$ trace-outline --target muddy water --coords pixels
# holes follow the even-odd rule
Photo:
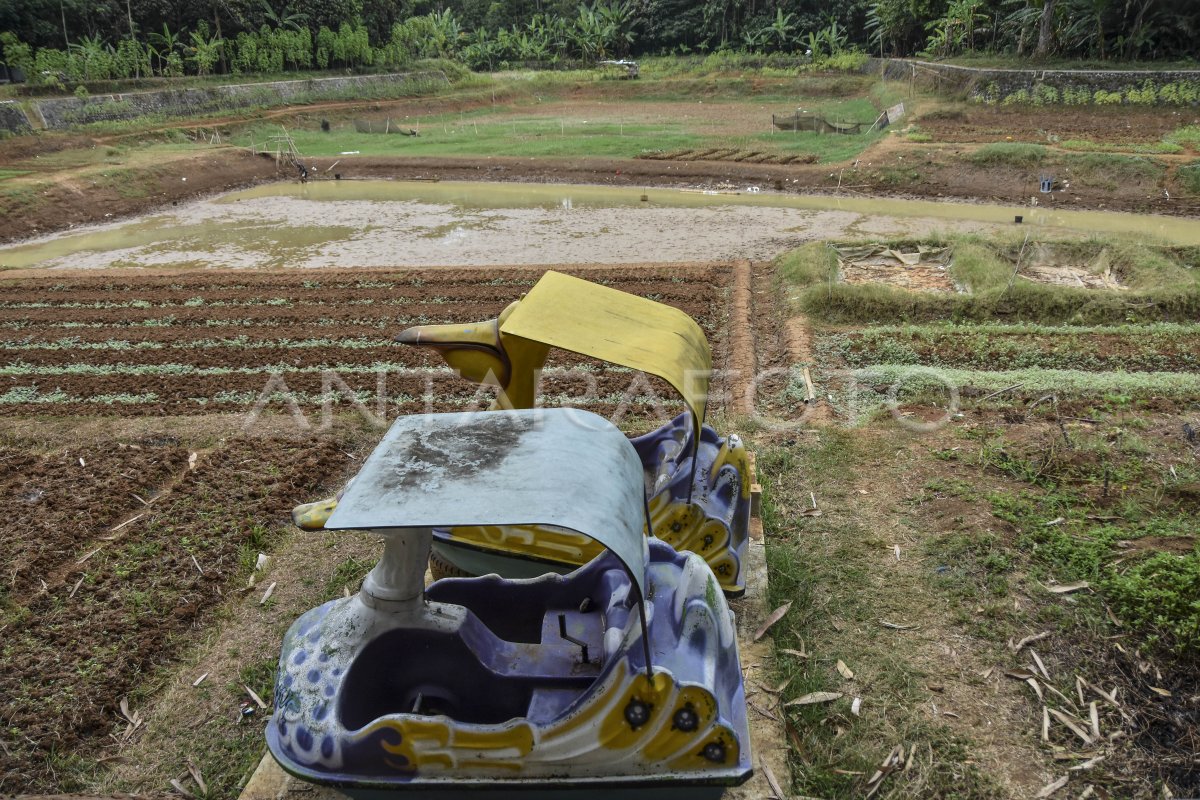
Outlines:
[[[116,267],[312,267],[590,263],[765,258],[809,240],[866,236],[920,236],[935,232],[981,232],[1015,229],[1014,214],[1024,214],[1023,229],[1039,234],[1076,232],[1144,236],[1176,243],[1200,244],[1200,225],[1194,220],[1100,212],[1055,212],[1007,207],[888,199],[799,196],[750,191],[728,194],[568,185],[463,183],[459,182],[325,181],[306,185],[279,183],[200,201],[154,215],[55,235],[0,250],[0,267],[93,268]]]

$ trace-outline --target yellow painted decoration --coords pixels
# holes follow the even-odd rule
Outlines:
[[[723,524],[707,517],[698,505],[671,501],[668,495],[659,495],[649,501],[651,520],[655,536],[680,551],[686,550],[696,553],[706,560],[724,590],[737,591],[738,564],[735,555],[728,549],[729,531]],[[604,547],[590,537],[549,527],[531,526],[517,526],[455,527],[448,530],[448,540],[480,549],[538,560],[577,565],[586,564],[604,551]]]
[[[732,466],[737,470],[740,477],[740,485],[739,489],[741,499],[749,500],[754,476],[750,476],[749,459],[745,445],[739,441],[738,446],[731,446],[728,436],[724,441],[720,450],[713,462],[710,473],[710,485],[714,482],[721,468],[727,464]]]
[[[534,747],[534,733],[531,725],[523,721],[483,729],[462,726],[445,717],[429,718],[404,715],[377,720],[358,734],[360,739],[384,729],[393,730],[401,738],[398,744],[382,743],[383,750],[402,759],[389,762],[399,770],[415,772],[435,768],[451,769],[469,767],[480,769],[498,769],[520,772],[522,760],[529,756]]]
[[[689,749],[681,756],[669,762],[668,766],[673,770],[686,771],[736,764],[740,756],[740,747],[737,739],[732,730],[724,726],[716,726],[700,744]],[[724,758],[719,762],[715,762],[707,758],[704,754],[704,748],[713,744],[720,746]]]
[[[715,720],[717,713],[717,703],[709,692],[698,687],[684,687],[678,695],[670,712],[671,720],[681,711],[688,711],[695,715],[697,720],[697,727],[690,731],[683,731],[672,723],[665,732],[661,732],[644,746],[643,753],[647,761],[656,762],[664,760],[684,749],[694,745],[697,731],[706,730]]]
[[[404,714],[378,719],[355,734],[357,740],[391,729],[399,738],[399,743],[382,742],[381,746],[389,755],[388,764],[398,771],[411,773],[456,770],[502,771],[517,774],[539,774],[558,770],[566,754],[606,766],[629,761],[646,767],[665,766],[678,771],[706,771],[718,763],[703,755],[706,744],[721,742],[725,756],[720,765],[737,763],[738,749],[731,732],[717,722],[717,702],[709,692],[698,686],[679,687],[669,673],[657,672],[651,678],[639,672],[631,676],[626,662],[620,661],[606,679],[600,695],[579,712],[546,728],[537,728],[521,718],[494,726],[456,722],[446,717],[424,717]],[[635,728],[625,713],[632,701],[646,705],[647,715]],[[694,715],[694,724],[684,731],[675,725],[676,714],[683,709]]]
[[[335,509],[338,503],[337,497],[322,500],[296,506],[292,512],[292,518],[295,525],[303,530],[313,531],[322,529]]]
[[[518,526],[464,526],[449,528],[448,539],[478,548],[573,565],[584,565],[605,551],[604,547],[597,541],[585,535],[557,528],[532,525]]]
[[[600,743],[606,748],[622,750],[635,745],[647,731],[656,729],[663,714],[669,711],[664,705],[675,687],[672,679],[664,673],[656,672],[652,679],[641,673],[635,675],[624,688],[618,700],[600,723],[599,736]],[[633,700],[642,703],[649,709],[645,723],[634,729],[626,719],[625,710]]]
[[[656,536],[671,545],[676,551],[691,551],[709,560],[710,556],[727,548],[729,537],[728,528],[718,520],[708,518],[701,507],[694,503],[672,502],[668,496],[662,495],[654,497],[650,503],[651,522]]]
[[[505,308],[497,319],[471,324],[424,325],[408,329],[397,337],[398,342],[435,349],[461,377],[478,384],[497,388],[501,391],[491,406],[491,410],[534,408],[538,378],[550,350],[549,345],[520,339],[503,333],[502,326],[522,301],[516,301]]]

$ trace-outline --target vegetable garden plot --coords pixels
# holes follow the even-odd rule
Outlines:
[[[428,353],[394,344],[391,337],[412,324],[480,321],[494,317],[534,283],[542,270],[306,271],[302,274],[191,273],[177,276],[79,277],[47,287],[30,280],[5,282],[0,301],[0,415],[49,414],[140,416],[238,413],[258,406],[285,412],[294,404],[308,412],[329,403],[344,411],[359,403],[389,417],[404,413],[461,409],[487,403],[475,386],[456,377]],[[729,271],[709,266],[580,270],[575,273],[679,308],[698,320],[713,344],[718,368],[722,365],[724,306]],[[671,403],[671,392],[626,370],[557,351],[543,378],[543,401],[549,405],[568,403],[606,414],[620,408],[636,418],[656,403]]]

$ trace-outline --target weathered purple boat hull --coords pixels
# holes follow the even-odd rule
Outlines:
[[[417,791],[440,797],[472,796],[486,787],[489,797],[524,796],[535,790],[580,797],[621,787],[622,797],[713,797],[750,776],[751,764],[745,700],[731,613],[708,566],[695,554],[681,554],[651,537],[646,592],[653,680],[647,678],[641,629],[627,571],[618,559],[607,553],[573,573],[518,582],[493,576],[441,580],[426,589],[430,606],[458,619],[444,634],[405,631],[402,620],[375,616],[367,638],[346,621],[356,619],[358,596],[327,603],[303,615],[286,634],[267,739],[270,751],[288,773],[365,798]]]

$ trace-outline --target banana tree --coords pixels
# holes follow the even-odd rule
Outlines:
[[[570,33],[572,43],[581,57],[586,60],[603,59],[607,54],[608,33],[605,23],[598,14],[594,7],[581,6]]]
[[[273,28],[298,30],[308,22],[308,14],[293,11],[290,5],[286,5],[277,12],[268,0],[261,0],[260,7],[264,23]]]
[[[767,32],[765,28],[747,28],[741,32],[741,36],[743,44],[746,50],[750,52],[760,52],[765,44],[767,39]]]
[[[634,41],[634,34],[632,29],[636,19],[636,15],[632,4],[621,0],[596,5],[596,10],[603,24],[607,39],[606,45],[615,51],[615,55],[622,57],[627,54]]]
[[[178,59],[178,51],[183,48],[182,30],[178,33],[172,33],[165,22],[161,33],[155,32],[150,34],[149,38],[154,47],[155,54],[158,59],[158,70],[160,75],[166,75],[173,70],[175,63]]]
[[[828,26],[817,33],[822,39],[829,54],[834,55],[842,52],[848,46],[849,38],[847,30],[839,25],[836,19],[835,20],[831,15]]]
[[[112,50],[99,35],[89,37],[85,36],[70,45],[70,52],[78,61],[83,79],[88,80],[107,78],[111,76]]]
[[[781,8],[776,8],[776,17],[764,30],[766,40],[773,42],[777,50],[783,51],[787,50],[793,39],[794,23],[793,15],[789,13],[785,15]]]
[[[1102,59],[1106,59],[1106,36],[1104,26],[1104,19],[1111,6],[1111,0],[1071,0],[1068,5],[1066,15],[1068,23],[1062,34],[1068,48],[1074,50],[1085,49]]]
[[[436,50],[440,56],[452,55],[458,51],[459,41],[462,35],[459,23],[452,10],[448,9],[430,13],[430,19],[433,25]]]
[[[190,34],[191,44],[189,50],[191,54],[190,60],[194,63],[199,76],[207,76],[220,57],[221,51],[224,45],[224,40],[217,35],[206,35],[200,31],[195,31]]]

